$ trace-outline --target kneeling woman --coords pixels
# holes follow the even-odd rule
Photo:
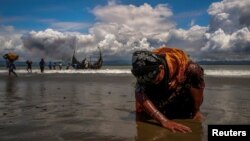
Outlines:
[[[173,48],[161,47],[163,48],[156,49],[152,51],[137,51],[133,53],[132,60],[132,74],[136,77],[137,81],[135,93],[136,97],[136,113],[146,113],[161,124],[164,127],[174,132],[178,131],[183,133],[188,132],[192,132],[190,128],[182,124],[176,122],[170,119],[190,118],[198,120],[202,118],[200,111],[200,107],[202,103],[203,99],[203,91],[205,86],[204,79],[204,73],[202,68],[197,64],[190,60],[186,54],[181,50]]]

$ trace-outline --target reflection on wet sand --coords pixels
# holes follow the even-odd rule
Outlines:
[[[17,83],[15,79],[16,78],[8,78],[6,83],[6,87],[4,88],[6,88],[5,93],[6,91],[6,96],[10,96],[15,95],[15,94],[17,90],[17,88],[16,83]]]
[[[189,120],[175,120],[178,122],[188,126],[192,129],[192,133],[172,133],[155,122],[151,120],[138,120],[135,110],[134,87],[134,78],[129,76],[108,75],[94,74],[90,75],[60,74],[43,74],[21,75],[17,78],[10,78],[6,75],[0,75],[0,141],[95,141],[169,141],[207,141],[207,124],[232,124],[236,123],[241,124],[246,124],[250,122],[249,107],[249,87],[249,78],[239,79],[234,79],[208,78],[206,87],[204,103],[201,110],[206,120],[200,122]]]
[[[181,133],[179,132],[173,133],[169,130],[162,127],[156,122],[155,121],[150,119],[146,119],[143,117],[139,115],[137,115],[137,123],[136,121],[137,128],[137,135],[135,139],[135,141],[201,141],[203,136],[203,132],[201,124],[201,122],[195,121],[191,119],[181,120],[175,120],[179,123],[189,126],[192,130],[192,132],[190,133]]]

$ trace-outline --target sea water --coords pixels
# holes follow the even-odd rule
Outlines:
[[[244,77],[250,77],[250,65],[203,65],[202,67],[204,68],[205,76],[208,77],[237,77],[241,78]],[[71,74],[72,73],[81,73],[86,74],[90,73],[95,74],[93,73],[100,74],[131,74],[131,66],[103,66],[101,69],[95,70],[88,69],[78,70],[72,68],[68,69],[64,69],[60,70],[58,68],[56,69],[48,70],[50,69],[45,69],[45,74],[48,73],[48,74],[59,73]],[[19,66],[16,71],[18,73],[23,74],[27,73],[27,70],[25,68],[25,66]],[[0,73],[6,73],[7,70],[4,66],[0,67]],[[36,67],[32,69],[34,73],[40,73],[40,71],[38,67]]]
[[[160,140],[170,140],[205,141],[207,140],[207,124],[250,124],[250,66],[246,65],[203,65],[206,85],[204,92],[204,100],[201,108],[204,118],[201,123],[190,120],[176,120],[181,123],[190,126],[193,132],[189,134],[172,134],[167,130],[158,125],[140,122],[136,122],[134,92],[135,79],[130,72],[131,66],[105,66],[99,70],[76,70],[72,69],[66,70],[64,69],[48,70],[47,67],[42,75],[39,69],[34,67],[33,72],[29,73],[25,70],[25,66],[17,68],[18,77],[13,76],[9,77],[6,69],[2,67],[0,70],[0,141],[23,140],[48,140],[110,140],[129,141],[133,140],[140,141],[157,139]]]

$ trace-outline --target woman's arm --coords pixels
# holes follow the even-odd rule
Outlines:
[[[200,122],[203,118],[203,117],[200,111],[200,106],[202,105],[203,99],[203,90],[205,89],[201,88],[200,89],[191,87],[190,90],[192,96],[194,101],[194,114],[195,114],[193,118],[195,120],[199,120]]]
[[[187,83],[191,84],[190,91],[191,94],[193,98],[194,102],[194,115],[193,119],[198,120],[202,120],[203,117],[200,111],[200,107],[202,104],[203,100],[203,96],[205,85],[204,76],[204,72],[203,68],[196,63],[191,62],[191,63],[188,67],[187,72],[186,70],[187,78]]]
[[[191,132],[191,130],[190,128],[186,126],[175,122],[171,120],[170,120],[165,116],[158,110],[147,96],[143,93],[137,93],[136,95],[136,99],[138,103],[142,106],[146,113],[150,115],[153,119],[157,121],[164,127],[170,130],[175,133],[177,131],[185,133],[187,132]]]

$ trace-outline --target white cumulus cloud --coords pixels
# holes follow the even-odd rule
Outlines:
[[[74,23],[68,22],[51,24],[52,29],[48,29],[41,31],[31,31],[23,35],[15,31],[14,27],[8,26],[1,26],[0,35],[0,39],[1,51],[11,48],[28,57],[33,58],[45,57],[51,59],[59,59],[70,60],[75,47],[80,59],[96,52],[98,45],[101,49],[105,60],[131,60],[130,56],[133,51],[139,49],[150,49],[157,48],[163,45],[180,48],[188,52],[194,58],[199,60],[208,59],[212,60],[215,59],[223,60],[228,58],[232,59],[250,59],[250,17],[250,0],[244,0],[239,1],[233,0],[225,0],[218,2],[212,3],[209,7],[207,11],[211,18],[209,25],[205,26],[200,26],[196,24],[199,22],[194,19],[191,20],[189,29],[176,28],[176,24],[174,20],[174,14],[167,4],[159,4],[154,7],[146,3],[139,6],[118,4],[113,0],[108,5],[96,7],[91,11],[96,18],[96,22],[89,28],[89,32],[86,34],[75,32],[71,32],[84,26],[84,24]]]
[[[202,48],[202,50],[206,56],[222,60],[226,58],[230,58],[231,60],[236,59],[244,59],[242,60],[250,59],[250,31],[249,33],[250,25],[250,21],[248,17],[250,16],[250,1],[248,0],[234,1],[236,0],[222,0],[224,1],[214,3],[209,7],[208,12],[211,16],[212,20],[209,26],[209,31],[205,33],[205,44]]]

